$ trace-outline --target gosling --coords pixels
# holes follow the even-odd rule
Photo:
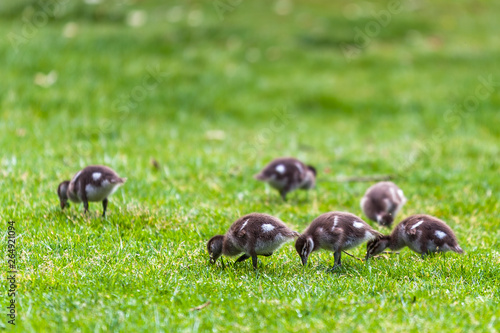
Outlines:
[[[390,235],[383,235],[371,241],[367,244],[367,250],[366,259],[374,256],[389,248],[394,251],[407,246],[412,250],[420,254],[423,258],[427,253],[453,251],[462,255],[463,251],[458,244],[457,238],[451,229],[446,223],[439,219],[429,215],[420,214],[411,216],[399,223]]]
[[[271,162],[259,173],[253,177],[258,180],[269,183],[274,188],[278,190],[284,201],[286,201],[287,193],[296,189],[302,189],[307,190],[314,187],[317,173],[316,169],[310,165],[306,165],[302,162],[294,158],[277,158]]]
[[[279,219],[268,214],[256,213],[251,213],[240,218],[232,224],[230,228],[225,235],[217,235],[211,238],[207,244],[207,249],[210,256],[210,261],[213,265],[221,255],[232,256],[236,256],[243,253],[235,262],[241,262],[251,257],[254,269],[257,269],[257,256],[270,256],[281,246],[285,243],[299,236],[299,233],[291,230]]]
[[[311,252],[321,249],[329,250],[334,252],[334,268],[341,266],[341,252],[348,249],[356,247],[364,242],[369,241],[381,236],[379,232],[375,231],[371,226],[358,217],[350,213],[342,212],[330,212],[321,215],[315,219],[298,239],[295,244],[295,248],[299,255],[304,266],[307,264],[308,258]]]
[[[361,200],[361,208],[366,216],[371,220],[376,221],[380,226],[390,227],[392,224],[396,215],[407,201],[402,190],[395,184],[389,181],[384,181],[375,184],[368,189]]]
[[[88,202],[95,202],[102,201],[103,208],[103,212],[102,216],[105,217],[108,203],[108,197],[117,190],[117,188],[126,182],[126,178],[119,177],[115,171],[108,167],[100,165],[89,166],[80,171],[73,177],[71,181],[66,180],[59,184],[57,191],[60,201],[61,210],[67,206],[69,207],[68,199],[76,203],[84,202],[84,212],[88,213]]]

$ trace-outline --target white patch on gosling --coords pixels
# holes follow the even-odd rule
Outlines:
[[[268,232],[276,228],[271,224],[262,224],[261,229],[262,227],[263,232]]]
[[[410,228],[413,229],[414,229],[421,225],[424,221],[422,220],[417,223],[412,227]]]
[[[365,231],[364,241],[366,241],[374,239],[375,237],[372,233],[367,230],[368,231]]]
[[[282,164],[278,164],[280,165],[276,166],[276,171],[281,174],[283,174],[286,170],[285,166]]]
[[[406,199],[404,195],[404,192],[400,189],[399,188],[397,192],[398,194],[398,195],[403,202],[407,200]]]
[[[332,232],[337,226],[339,217],[338,216],[334,216],[334,223],[332,228]]]
[[[354,227],[357,228],[361,228],[363,227],[363,223],[356,221],[354,221],[353,224]]]
[[[85,188],[86,194],[88,199],[90,197],[94,197],[98,192],[97,188],[91,184],[87,184]]]
[[[108,181],[110,180],[104,179],[101,184],[100,186],[95,186],[91,184],[87,184],[85,188],[86,194],[88,201],[101,201],[103,200],[116,191],[120,185],[121,184],[113,184]]]
[[[93,181],[96,181],[101,178],[102,174],[99,172],[95,172],[92,174],[92,178],[95,180]]]
[[[278,242],[282,242],[286,241],[286,238],[280,233],[278,233],[274,238],[275,241]]]
[[[446,233],[442,231],[438,230],[436,230],[435,233],[436,237],[440,238],[438,239],[444,239],[442,238],[446,237]]]
[[[381,223],[382,219],[381,215],[376,215],[376,219],[378,223]]]
[[[246,226],[249,219],[248,219],[246,220],[245,220],[241,228],[240,227],[240,231],[243,230],[244,227]]]
[[[284,237],[281,233],[277,233],[272,240],[266,240],[258,239],[256,243],[255,249],[257,254],[269,254],[273,252],[283,245],[288,239]]]

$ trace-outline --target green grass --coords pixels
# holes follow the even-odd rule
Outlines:
[[[498,226],[500,218],[500,46],[497,2],[456,1],[410,2],[352,59],[346,59],[340,46],[356,47],[355,32],[373,21],[371,14],[388,8],[388,2],[314,1],[295,1],[287,15],[276,15],[276,5],[287,14],[286,2],[243,1],[220,19],[212,1],[120,1],[90,5],[79,1],[67,2],[56,15],[30,32],[17,49],[9,42],[9,32],[19,36],[40,10],[36,1],[3,1],[0,7],[0,111],[0,221],[2,225],[2,252],[7,250],[7,221],[16,220],[18,261],[17,330],[33,332],[76,331],[321,331],[498,332],[500,328],[500,234]],[[433,214],[449,223],[466,253],[438,255],[424,259],[406,248],[398,255],[365,263],[344,255],[341,269],[331,271],[333,252],[312,253],[307,267],[302,267],[292,244],[286,244],[273,257],[259,259],[258,271],[253,270],[250,262],[210,266],[204,244],[215,234],[224,233],[238,217],[253,211],[275,215],[300,232],[319,214],[338,209],[362,216],[358,202],[370,183],[337,182],[340,177],[391,174],[409,199],[399,218],[418,213]],[[61,213],[56,192],[57,184],[88,164],[106,164],[129,180],[110,200],[107,219],[100,218],[101,205],[93,202],[86,217],[80,204]],[[295,156],[317,167],[319,174],[317,190],[291,193],[285,204],[276,192],[251,177],[275,156]],[[134,9],[146,14],[145,24],[137,29],[125,23]],[[58,77],[44,87],[44,76],[53,71]],[[495,84],[484,87],[478,78],[491,76]],[[9,300],[6,290],[1,302],[4,313]],[[1,315],[0,326],[12,329],[5,316]],[[62,35],[73,27],[77,34],[71,39]],[[364,245],[351,251],[357,256],[364,256]],[[199,311],[189,310],[208,301],[212,303]],[[151,167],[152,157],[160,163],[159,171]]]

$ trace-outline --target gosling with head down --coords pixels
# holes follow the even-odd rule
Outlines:
[[[232,256],[236,256],[242,254],[235,262],[240,262],[252,258],[253,268],[257,269],[257,256],[270,256],[281,246],[286,242],[290,241],[299,236],[299,233],[291,230],[279,219],[268,214],[256,213],[251,213],[240,218],[232,224],[230,228],[225,235],[217,235],[211,238],[207,244],[207,249],[210,256],[211,263],[215,263],[221,255]]]
[[[376,221],[379,225],[387,227],[391,226],[395,217],[407,200],[402,190],[395,184],[389,181],[383,181],[371,186],[366,192],[361,201],[361,208],[366,216],[371,220]]]
[[[108,203],[108,197],[115,192],[117,188],[125,183],[126,179],[119,177],[115,171],[108,167],[100,165],[89,166],[80,171],[73,177],[71,181],[66,180],[59,184],[57,191],[60,201],[61,210],[68,206],[69,208],[68,199],[76,203],[84,202],[84,212],[88,213],[88,202],[95,202],[102,201],[103,208],[103,212],[102,216],[105,217]]]
[[[367,241],[372,240],[382,235],[380,233],[371,228],[372,227],[358,217],[350,213],[342,212],[330,212],[321,215],[315,219],[298,239],[294,245],[301,259],[302,264],[306,265],[310,254],[314,251],[321,249],[329,250],[334,252],[334,268],[341,266],[341,252],[348,249],[353,248]]]
[[[285,202],[287,193],[296,189],[303,189],[307,190],[312,188],[315,186],[316,170],[312,165],[306,165],[300,161],[294,158],[277,158],[271,162],[259,173],[254,176],[255,179],[269,183],[274,188],[278,190],[278,191]]]
[[[427,253],[453,251],[462,255],[463,251],[458,244],[457,238],[449,226],[443,221],[430,215],[419,214],[411,216],[399,223],[390,235],[383,235],[371,241],[367,244],[367,250],[366,259],[374,256],[382,252],[387,248],[395,251],[407,246],[412,250],[422,255],[422,259]]]

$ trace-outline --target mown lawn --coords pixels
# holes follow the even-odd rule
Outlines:
[[[489,1],[411,1],[405,2],[301,1],[55,1],[42,8],[42,2],[7,0],[0,5],[0,176],[0,221],[2,225],[2,249],[7,257],[7,221],[15,221],[17,236],[17,330],[31,332],[176,331],[337,331],[346,332],[394,331],[423,332],[498,332],[500,328],[500,159],[500,26],[498,22],[500,3]],[[465,253],[438,255],[424,259],[409,250],[367,263],[343,255],[343,267],[332,272],[333,252],[312,253],[308,266],[303,268],[291,242],[271,257],[260,259],[258,271],[253,270],[250,262],[209,265],[205,244],[211,236],[225,232],[238,217],[253,211],[274,214],[300,233],[319,214],[334,210],[349,211],[364,218],[358,204],[370,182],[345,182],[346,177],[391,175],[409,199],[399,218],[423,212],[443,219],[453,228]],[[93,202],[86,217],[80,204],[61,212],[56,193],[57,184],[88,164],[107,164],[129,181],[111,197],[106,220],[100,217],[101,205]],[[318,167],[318,188],[309,192],[293,192],[284,204],[277,192],[252,178],[268,161],[277,156],[294,156]],[[9,303],[6,259],[1,304],[4,314]],[[0,326],[11,330],[7,315],[1,315]],[[352,251],[358,258],[364,255],[365,245]],[[210,301],[202,310],[191,310]]]

